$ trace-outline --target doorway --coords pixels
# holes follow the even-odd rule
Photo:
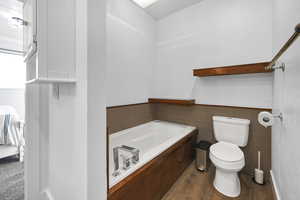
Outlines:
[[[16,0],[0,1],[0,200],[24,200],[24,155],[25,141],[24,136],[25,114],[25,90],[26,68],[23,57],[23,34],[22,15],[23,2]]]

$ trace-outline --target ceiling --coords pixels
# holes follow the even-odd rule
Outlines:
[[[147,12],[148,13],[156,19],[159,20],[173,13],[185,8],[203,1],[204,0],[158,0],[157,2],[146,8],[145,9]]]

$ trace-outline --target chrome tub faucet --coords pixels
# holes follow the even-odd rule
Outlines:
[[[131,160],[132,163],[135,164],[139,161],[139,152],[140,152],[137,148],[131,147],[124,145],[116,147],[115,148],[114,146],[113,151],[114,169],[113,176],[118,176],[119,174],[119,150],[122,150],[128,152],[132,155]],[[123,155],[122,154],[123,164],[123,169],[125,170],[129,169],[130,165],[130,161],[129,158]]]

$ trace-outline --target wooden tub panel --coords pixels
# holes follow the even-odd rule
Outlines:
[[[196,137],[198,132],[199,131],[195,130],[172,146],[166,150],[161,154],[157,157],[152,160],[145,165],[110,189],[108,195],[108,200],[160,200],[164,195],[171,187],[182,173],[190,164],[193,160],[194,156],[193,145],[196,141]]]

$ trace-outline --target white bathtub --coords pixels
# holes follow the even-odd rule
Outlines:
[[[129,175],[163,152],[174,144],[181,139],[193,131],[195,127],[180,124],[161,121],[154,121],[147,123],[128,129],[118,132],[109,136],[109,189],[115,185]],[[140,150],[140,161],[136,164],[132,164],[128,170],[122,170],[122,161],[123,160],[119,159],[120,163],[120,174],[115,177],[111,175],[114,171],[113,154],[113,148],[121,145],[125,145],[136,148]]]

